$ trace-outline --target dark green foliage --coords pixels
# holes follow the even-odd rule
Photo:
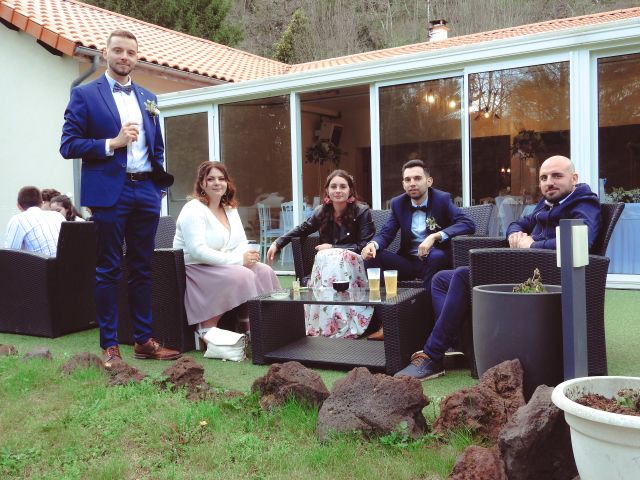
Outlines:
[[[232,0],[85,0],[87,3],[164,27],[231,46],[237,45],[243,39],[243,31],[241,27],[225,20],[232,6]]]

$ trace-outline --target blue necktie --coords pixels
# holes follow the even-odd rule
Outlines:
[[[122,92],[128,95],[132,92],[132,86],[130,85],[123,86],[117,83],[115,83],[113,87],[113,93]]]
[[[419,206],[413,206],[412,204],[412,212],[414,213],[418,211],[422,211],[426,213],[428,211],[428,207],[423,205]]]

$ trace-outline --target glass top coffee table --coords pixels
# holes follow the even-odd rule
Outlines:
[[[291,361],[295,360],[309,366],[346,369],[361,366],[393,374],[408,365],[412,353],[421,349],[431,328],[430,316],[426,314],[427,302],[426,291],[421,288],[399,288],[396,295],[387,295],[384,289],[378,292],[361,289],[351,289],[345,292],[336,292],[330,288],[295,291],[287,289],[255,297],[249,301],[253,364],[262,364]],[[340,339],[306,336],[304,317],[304,304],[374,305],[374,314],[384,325],[384,342],[364,339]]]

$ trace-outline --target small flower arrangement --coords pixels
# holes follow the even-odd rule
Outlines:
[[[441,228],[437,223],[434,217],[430,216],[426,218],[426,224],[429,231],[434,231]]]
[[[322,141],[318,140],[306,150],[305,156],[308,163],[317,163],[321,166],[325,161],[330,161],[337,167],[340,161],[340,156],[343,155],[341,149],[330,141]]]
[[[154,101],[150,100],[146,100],[144,103],[145,110],[149,113],[150,117],[153,118],[155,124],[156,118],[160,115],[160,111],[157,105]]]
[[[613,188],[613,189],[610,193],[606,194],[606,201],[614,202],[633,203],[640,203],[640,188],[628,190],[621,188],[623,187]]]

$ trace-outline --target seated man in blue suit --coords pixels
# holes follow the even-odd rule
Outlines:
[[[561,219],[583,219],[588,228],[589,248],[593,245],[600,229],[600,204],[597,196],[587,184],[578,183],[578,175],[573,164],[568,158],[561,156],[551,156],[541,165],[539,175],[539,185],[543,197],[530,214],[509,225],[506,234],[510,248],[533,248],[556,249],[555,229]],[[422,380],[439,377],[445,373],[443,363],[445,353],[453,344],[464,321],[469,315],[471,289],[469,275],[469,267],[465,266],[452,270],[440,271],[435,275],[431,286],[432,300],[435,318],[435,325],[422,350],[413,354],[409,365],[395,374],[409,376]]]
[[[128,291],[131,317],[134,323],[135,358],[170,360],[181,356],[177,351],[165,348],[152,338],[151,293],[151,260],[159,217],[162,191],[173,183],[173,177],[164,171],[164,148],[158,115],[157,98],[149,91],[132,82],[130,75],[138,60],[138,45],[136,37],[128,31],[118,30],[110,34],[103,55],[108,70],[91,83],[74,88],[65,113],[60,152],[63,157],[69,159],[82,158],[81,187],[81,204],[91,209],[97,236],[97,258],[95,296],[97,320],[100,328],[100,342],[105,366],[110,367],[122,362],[117,338],[118,316],[117,287],[122,275],[121,264],[123,243],[126,238],[128,264],[130,268]]]
[[[406,193],[391,199],[391,216],[369,244],[365,246],[361,253],[367,268],[378,267],[384,270],[398,270],[398,280],[412,280],[421,277],[425,289],[430,292],[432,278],[435,273],[451,266],[451,256],[450,239],[458,235],[474,234],[475,225],[472,219],[465,215],[453,202],[449,193],[432,188],[433,180],[423,160],[413,159],[404,164],[402,168],[402,184]],[[401,245],[398,253],[385,250],[393,241],[399,229],[401,233]],[[369,337],[376,340],[381,338],[380,331]]]

